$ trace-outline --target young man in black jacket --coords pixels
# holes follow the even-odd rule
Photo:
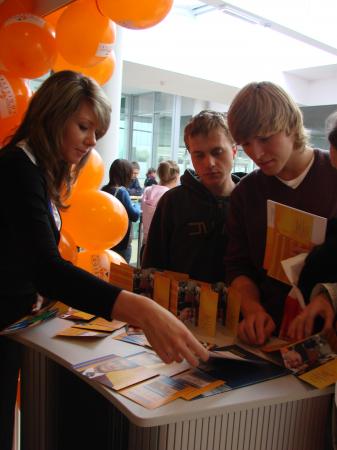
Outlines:
[[[229,197],[239,178],[231,174],[234,158],[236,154],[236,146],[229,132],[224,115],[214,111],[202,111],[191,119],[185,129],[184,136],[185,144],[190,154],[194,170],[187,169],[181,178],[181,184],[165,193],[158,203],[149,231],[148,238],[142,263],[142,268],[151,267],[187,273],[194,279],[207,282],[223,281],[225,274],[224,256],[228,239],[226,225],[226,220]]]

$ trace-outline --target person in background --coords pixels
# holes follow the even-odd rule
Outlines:
[[[138,162],[134,161],[132,163],[131,161],[132,169],[132,177],[130,182],[128,186],[127,187],[128,193],[129,191],[130,196],[141,196],[143,192],[143,190],[140,185],[138,178],[140,170],[140,166],[139,166]]]
[[[132,250],[131,244],[133,236],[132,229],[132,222],[137,222],[140,216],[140,208],[138,203],[133,204],[127,189],[126,188],[130,183],[132,177],[133,169],[131,163],[124,159],[116,159],[111,165],[109,171],[109,183],[102,188],[102,190],[116,197],[124,206],[129,220],[127,232],[121,241],[116,246],[111,249],[121,255],[128,264],[130,262]]]
[[[149,229],[157,204],[159,200],[164,193],[178,184],[180,171],[179,166],[174,161],[168,160],[169,161],[164,161],[159,164],[157,172],[160,180],[159,184],[154,184],[146,188],[145,189],[142,198],[142,211],[143,233],[143,238],[140,259],[141,261],[146,242]]]
[[[155,185],[158,184],[156,178],[156,171],[153,167],[149,168],[146,174],[146,178],[144,182],[144,188],[148,187],[155,184]]]
[[[296,104],[282,88],[270,82],[254,82],[247,85],[239,91],[230,106],[227,117],[230,130],[235,140],[259,168],[244,177],[231,196],[230,210],[228,224],[230,237],[226,259],[227,283],[235,288],[241,297],[241,310],[242,318],[238,330],[238,335],[241,340],[252,345],[261,345],[274,333],[278,333],[283,315],[283,307],[291,286],[268,276],[263,264],[266,242],[267,218],[267,199],[325,217],[329,218],[337,216],[337,197],[330,192],[337,192],[337,179],[335,170],[330,165],[328,153],[318,149],[314,149],[309,145],[301,111]]]
[[[160,199],[150,226],[142,263],[143,268],[152,267],[186,273],[193,279],[208,282],[224,281],[225,264],[224,259],[228,236],[226,222],[229,197],[239,179],[231,173],[236,152],[236,147],[227,126],[224,114],[214,111],[205,110],[201,112],[192,118],[185,128],[184,137],[186,147],[191,157],[194,170],[187,169],[181,178],[181,185],[167,191]]]
[[[308,306],[295,318],[290,326],[289,333],[291,338],[299,340],[309,336],[315,332],[332,328],[336,324],[337,302],[337,219],[331,219],[328,224],[326,239],[323,244],[314,248],[307,257],[299,278],[298,285]],[[327,118],[326,125],[327,133],[330,146],[330,161],[332,166],[337,170],[337,110]],[[337,198],[337,192],[335,189],[332,193]],[[337,171],[335,171],[335,176],[337,179]],[[318,325],[321,329],[316,329]]]
[[[131,323],[143,329],[154,349],[165,362],[180,361],[185,358],[194,365],[198,365],[198,358],[207,359],[207,352],[182,323],[170,313],[148,298],[120,289],[75,266],[61,257],[58,248],[61,223],[58,209],[67,207],[64,192],[69,194],[79,172],[86,162],[98,139],[104,135],[109,127],[111,110],[109,101],[98,84],[91,79],[73,71],[60,71],[47,78],[33,96],[23,119],[13,136],[9,137],[0,152],[0,330],[31,312],[39,295],[51,300],[57,299],[73,307],[110,320],[114,318]],[[11,450],[18,374],[20,363],[20,346],[6,337],[0,336],[0,450]]]

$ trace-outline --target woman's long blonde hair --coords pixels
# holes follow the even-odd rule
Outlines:
[[[67,121],[78,109],[84,101],[92,107],[98,123],[97,139],[103,136],[109,127],[111,110],[110,103],[100,86],[92,79],[76,72],[70,71],[61,71],[52,75],[44,81],[38,90],[34,93],[23,120],[15,133],[10,139],[6,146],[13,146],[25,139],[36,159],[38,164],[42,169],[46,180],[48,193],[52,201],[59,207],[64,208],[63,200],[69,193],[72,184],[76,179],[80,170],[87,161],[89,154],[84,157],[76,167],[63,160],[61,151],[64,129]]]

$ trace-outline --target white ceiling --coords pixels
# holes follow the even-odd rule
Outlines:
[[[308,97],[312,103],[329,102],[329,92],[325,93],[326,100],[321,100],[319,92],[308,94],[308,90],[312,85],[322,89],[329,87],[331,93],[337,92],[337,34],[335,30],[337,15],[337,0],[247,0],[230,0],[230,3],[219,0],[174,0],[173,10],[163,22],[152,29],[135,31],[132,39],[125,39],[126,44],[123,50],[124,67],[123,72],[123,88],[125,92],[139,92],[149,90],[158,90],[198,98],[227,103],[241,86],[252,79],[270,79],[281,84],[286,80],[287,86],[298,89],[298,101],[304,103]],[[35,11],[43,15],[75,0],[33,0]],[[187,29],[180,42],[176,37],[181,31],[178,26],[185,26],[176,19],[178,12],[194,21],[195,29],[199,26],[199,35],[190,35]],[[225,7],[247,13],[262,25],[253,25],[244,20],[214,10]],[[169,29],[166,25],[174,15],[175,20],[173,28]],[[227,60],[224,70],[220,65],[221,60]],[[160,61],[164,55],[167,59],[166,64]],[[137,56],[132,55],[128,43]],[[196,62],[200,65],[194,70],[193,66]],[[161,46],[156,54],[155,45]],[[200,15],[202,9],[210,11]],[[330,102],[337,102],[334,98],[332,94]],[[266,47],[272,43],[271,50]],[[180,58],[178,62],[173,59]]]
[[[125,92],[136,92],[140,90],[156,90],[173,93],[188,92],[196,98],[213,101],[214,97],[220,102],[229,103],[238,89],[249,81],[267,79],[284,85],[300,104],[325,104],[337,102],[337,36],[332,25],[337,17],[337,2],[333,0],[285,0],[281,2],[274,0],[233,0],[229,3],[222,0],[174,0],[174,7],[172,11],[162,23],[151,29],[131,32],[127,30],[123,38],[123,58],[125,62],[123,73],[123,88]],[[225,6],[239,12],[243,11],[262,25],[258,25],[218,11]],[[324,80],[328,81],[330,92],[324,92],[324,99],[320,93],[324,87]],[[184,83],[184,74],[187,78]]]

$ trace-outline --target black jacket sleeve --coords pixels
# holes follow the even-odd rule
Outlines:
[[[317,283],[333,283],[337,282],[337,219],[331,219],[328,223],[327,234],[325,242],[323,244],[316,247],[310,252],[305,261],[305,263],[300,275],[298,285],[304,297],[306,302],[309,302],[311,293],[312,290]]]
[[[10,240],[13,250],[9,255],[1,254],[2,263],[5,258],[11,259],[15,255],[22,254],[20,260],[15,261],[18,269],[17,273],[25,273],[25,278],[29,280],[38,293],[51,299],[56,299],[76,308],[110,319],[111,310],[120,290],[85,271],[72,265],[70,262],[63,260],[59,253],[47,197],[43,175],[38,167],[34,165],[22,151],[13,150],[14,154],[0,159],[0,202],[1,206],[0,219],[8,233],[6,239]],[[12,271],[7,274],[13,286],[13,295],[18,287],[21,279],[16,277],[16,273]],[[12,260],[10,267],[16,267]]]

